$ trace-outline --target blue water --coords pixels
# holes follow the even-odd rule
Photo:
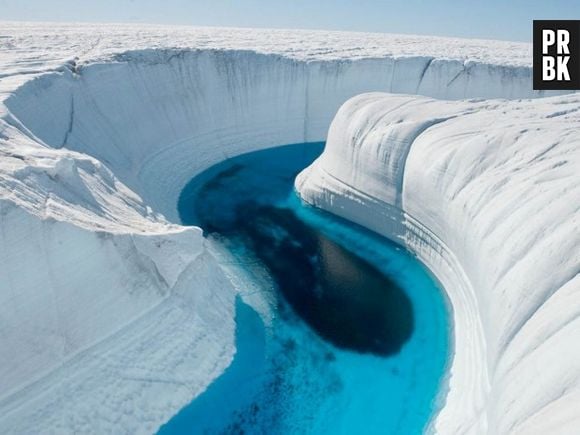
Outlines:
[[[178,205],[182,223],[202,226],[219,251],[226,252],[246,278],[247,292],[242,291],[236,305],[236,354],[230,367],[199,396],[160,429],[159,434],[233,433],[296,434],[413,434],[422,433],[437,408],[450,349],[447,305],[441,289],[425,268],[406,250],[357,226],[302,204],[293,191],[294,177],[320,154],[323,143],[290,145],[243,155],[218,164],[192,180],[183,191]],[[256,297],[269,307],[266,311],[254,308]]]

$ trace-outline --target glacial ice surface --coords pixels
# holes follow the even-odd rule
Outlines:
[[[184,185],[195,175],[230,156],[282,144],[324,141],[332,118],[348,98],[371,91],[426,95],[447,100],[482,98],[529,98],[549,95],[532,91],[530,44],[444,38],[333,32],[0,22],[0,426],[4,432],[137,432],[152,432],[209,386],[229,365],[235,353],[235,316],[239,291],[206,245],[200,229],[178,225],[177,200]],[[366,124],[361,143],[372,143],[373,155],[341,148],[331,139],[327,156],[337,151],[353,157],[344,168],[348,183],[320,175],[302,178],[302,195],[327,208],[317,191],[332,202],[333,211],[348,210],[349,218],[372,227],[364,218],[380,212],[381,232],[404,243],[436,273],[453,299],[457,351],[453,361],[450,395],[435,425],[444,434],[460,428],[495,433],[515,430],[564,431],[577,425],[577,356],[572,339],[578,336],[578,99],[570,96],[531,101],[437,101],[385,96],[390,103],[360,99],[361,111],[334,125]],[[385,106],[403,121],[389,133]],[[393,149],[380,146],[382,133],[393,138]]]

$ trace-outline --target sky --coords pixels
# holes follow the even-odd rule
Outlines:
[[[38,21],[111,22],[129,22],[213,26],[344,30],[374,32],[436,35],[445,36],[523,41],[531,41],[533,19],[580,19],[580,0],[439,0],[435,1],[419,0],[333,0],[101,0],[0,0],[0,20]]]

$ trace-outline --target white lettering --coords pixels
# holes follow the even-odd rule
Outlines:
[[[558,57],[557,60],[557,64],[558,80],[561,80],[570,81],[570,77],[567,65],[570,56],[567,56],[563,57]]]
[[[542,80],[546,81],[550,81],[555,79],[556,75],[555,68],[555,59],[552,57],[543,57],[542,60]]]
[[[568,46],[570,40],[570,36],[568,31],[566,30],[558,30],[557,33],[557,53],[560,54],[570,54],[570,52]]]
[[[548,54],[548,50],[550,46],[554,45],[555,41],[555,33],[553,30],[547,29],[543,29],[542,32],[542,53],[544,54]]]

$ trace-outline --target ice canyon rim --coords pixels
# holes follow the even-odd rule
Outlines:
[[[227,368],[234,352],[235,286],[204,246],[201,230],[178,225],[176,206],[180,189],[196,174],[227,157],[270,146],[323,140],[339,107],[356,94],[378,91],[440,98],[371,94],[349,100],[334,119],[324,156],[301,176],[296,187],[306,200],[370,227],[368,216],[380,216],[380,226],[371,228],[411,248],[444,284],[453,302],[456,344],[446,404],[433,424],[440,433],[568,430],[577,426],[578,378],[579,289],[578,268],[580,181],[579,97],[573,94],[531,101],[473,100],[484,98],[520,99],[547,96],[531,91],[530,47],[526,44],[438,38],[328,32],[204,29],[146,26],[51,25],[2,23],[0,43],[0,216],[2,220],[0,278],[0,426],[10,431],[27,431],[34,427],[106,431],[118,425],[128,431],[154,431]],[[94,403],[108,409],[96,429],[88,416]],[[147,415],[134,418],[137,408],[148,409]]]

